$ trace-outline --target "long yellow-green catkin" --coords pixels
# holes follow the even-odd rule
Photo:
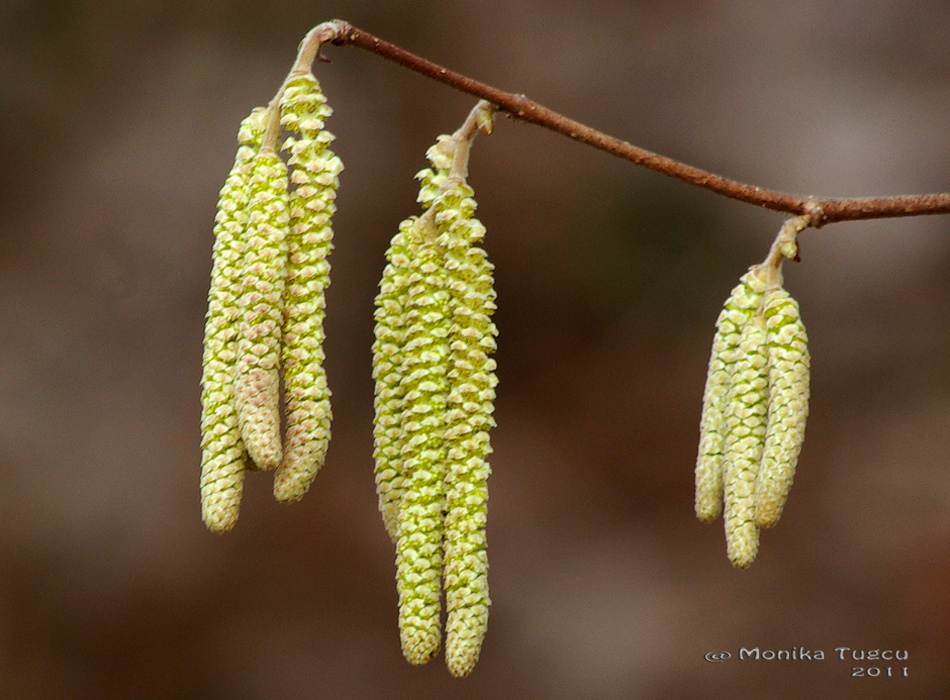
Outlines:
[[[746,568],[755,560],[759,544],[759,528],[755,521],[755,482],[762,455],[766,430],[768,395],[768,349],[764,317],[759,310],[742,328],[724,418],[725,431],[723,451],[724,515],[728,559],[738,568]]]
[[[495,307],[492,268],[483,249],[475,245],[485,235],[485,228],[473,215],[476,206],[471,188],[467,184],[458,183],[446,187],[433,204],[440,233],[439,244],[447,250],[445,266],[451,319],[449,334],[449,389],[445,437],[447,469],[445,480],[444,583],[447,613],[446,636],[446,664],[455,677],[468,676],[477,661],[487,628],[489,606],[486,532],[489,465],[486,460],[491,451],[489,438],[496,387],[495,362],[489,355],[495,350],[496,327],[490,319]]]
[[[756,480],[755,493],[755,521],[761,527],[771,527],[779,520],[792,483],[803,441],[808,412],[810,361],[807,345],[807,335],[801,319],[798,304],[784,289],[780,288],[767,293],[764,314],[767,331],[769,366],[769,394],[768,421],[762,463]]]
[[[448,388],[447,377],[449,316],[448,295],[444,283],[444,253],[433,241],[432,224],[428,217],[419,217],[410,229],[411,238],[407,241],[410,253],[405,318],[405,335],[400,370],[403,395],[400,422],[403,432],[402,464],[404,488],[398,505],[396,555],[400,637],[405,658],[412,664],[424,664],[437,652],[440,644],[440,611],[444,493],[446,458],[444,438]]]
[[[332,247],[331,217],[335,210],[335,198],[343,163],[328,147],[334,137],[324,128],[325,120],[332,113],[314,76],[309,74],[290,81],[284,91],[281,103],[283,125],[291,134],[284,147],[290,153],[291,179],[294,187],[290,194],[290,226],[287,238],[287,274],[285,287],[281,358],[285,391],[286,428],[282,460],[275,474],[274,494],[278,501],[291,502],[303,497],[324,461],[330,437],[331,410],[329,389],[323,362],[325,291],[329,283],[330,266],[327,257]]]
[[[402,384],[403,349],[406,338],[406,313],[408,309],[408,283],[411,254],[405,238],[413,236],[412,227],[417,224],[415,219],[403,221],[386,254],[387,261],[376,300],[375,321],[375,338],[373,346],[373,377],[375,381],[374,457],[375,463],[375,477],[380,509],[386,529],[394,543],[397,537],[398,508],[401,495],[405,487],[402,450],[404,442],[401,418],[405,390]]]
[[[246,454],[238,425],[233,398],[233,374],[236,356],[236,328],[240,310],[242,260],[244,249],[243,235],[247,224],[248,184],[252,162],[261,142],[265,126],[263,119],[264,108],[257,108],[242,123],[238,136],[239,147],[234,164],[220,193],[214,230],[213,265],[205,333],[202,373],[202,444],[202,460],[200,486],[202,519],[210,530],[221,533],[230,530],[237,521],[243,486]]]
[[[422,223],[413,218],[402,223],[386,254],[387,261],[376,300],[373,375],[375,384],[374,454],[376,483],[380,509],[386,530],[395,543],[397,536],[398,507],[406,484],[403,470],[405,435],[400,422],[405,391],[403,383],[403,352],[406,341],[406,313],[408,309],[409,269],[412,255],[407,242],[421,237]],[[450,137],[442,135],[426,153],[432,167],[420,171],[416,176],[421,182],[418,200],[427,211],[445,180],[452,162],[453,146]]]
[[[698,455],[695,472],[695,508],[698,519],[709,523],[720,515],[723,501],[723,451],[725,435],[725,416],[742,330],[762,304],[765,287],[764,275],[757,269],[753,269],[744,275],[727,300],[717,322],[717,329],[713,342],[704,394]]]
[[[259,469],[274,469],[281,460],[281,445],[279,403],[279,361],[282,315],[282,298],[286,275],[288,214],[287,169],[275,152],[269,149],[262,149],[253,162],[249,184],[248,221],[243,271],[242,315],[239,320],[234,387],[235,403],[242,439],[251,458]]]

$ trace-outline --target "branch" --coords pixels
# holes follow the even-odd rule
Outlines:
[[[834,222],[950,213],[950,193],[897,196],[874,198],[825,199],[806,197],[769,190],[736,181],[643,149],[562,115],[521,95],[503,91],[438,65],[355,27],[343,20],[333,20],[314,27],[301,44],[300,55],[325,60],[319,53],[320,44],[351,45],[369,51],[468,94],[490,102],[514,118],[543,127],[641,166],[730,198],[776,211],[807,217],[810,226],[815,227]]]

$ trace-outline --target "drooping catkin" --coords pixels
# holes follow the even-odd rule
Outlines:
[[[386,253],[387,262],[380,284],[380,291],[376,298],[373,373],[375,384],[374,452],[375,474],[379,508],[388,534],[396,542],[398,509],[405,486],[403,463],[404,432],[400,423],[405,389],[403,382],[403,357],[406,340],[406,313],[408,309],[408,284],[412,254],[409,243],[417,248],[422,224],[415,217],[402,222]],[[431,167],[417,173],[416,178],[420,180],[420,191],[417,199],[427,211],[445,181],[452,162],[454,147],[450,137],[443,135],[426,151]]]
[[[764,312],[767,334],[769,365],[769,394],[768,421],[762,462],[755,484],[755,521],[761,527],[771,527],[779,520],[791,486],[803,442],[808,411],[810,362],[805,328],[801,319],[798,303],[783,288],[767,292]]]
[[[755,483],[763,452],[768,409],[768,348],[764,318],[758,310],[742,329],[724,416],[725,433],[723,443],[724,516],[728,558],[738,568],[746,568],[755,560],[759,544],[759,528],[755,521]]]
[[[384,523],[396,543],[400,633],[404,656],[413,664],[425,663],[436,653],[441,642],[440,599],[444,583],[447,609],[446,660],[450,672],[457,677],[468,675],[478,659],[488,620],[487,554],[485,536],[489,443],[496,383],[494,352],[496,329],[490,318],[495,307],[491,264],[477,244],[485,234],[484,226],[473,217],[476,204],[465,180],[470,142],[476,128],[489,130],[492,107],[480,102],[461,129],[452,136],[442,136],[427,153],[432,167],[418,173],[421,184],[418,199],[425,212],[402,223],[391,244],[377,302],[373,376],[376,381],[375,457],[377,486]]]
[[[708,522],[718,515],[723,502],[728,557],[738,569],[748,567],[757,555],[760,528],[773,526],[779,519],[790,489],[803,441],[809,395],[809,358],[806,335],[797,304],[782,287],[781,260],[798,253],[794,237],[801,230],[792,219],[782,229],[765,263],[751,268],[731,295],[719,317],[707,379],[696,471],[696,511],[699,518]]]
[[[483,249],[475,245],[485,235],[485,228],[473,215],[476,206],[471,187],[460,182],[448,184],[432,205],[440,234],[438,243],[446,249],[445,265],[451,322],[449,333],[449,390],[445,436],[447,469],[445,480],[444,582],[447,613],[446,636],[446,664],[455,677],[467,676],[476,664],[487,628],[489,604],[486,532],[490,444],[488,431],[494,424],[492,416],[496,384],[495,361],[489,357],[495,351],[497,330],[490,317],[495,308],[492,268]]]
[[[290,154],[292,188],[289,203],[290,225],[287,240],[287,273],[283,299],[283,322],[281,356],[285,394],[286,428],[282,459],[275,475],[274,494],[278,501],[291,502],[303,497],[324,461],[330,437],[331,410],[329,389],[323,362],[325,291],[329,283],[330,266],[327,257],[332,247],[331,217],[335,211],[335,198],[343,163],[328,147],[334,138],[324,127],[324,121],[332,113],[314,76],[309,74],[290,81],[285,88],[281,103],[283,125],[291,134],[284,147]]]
[[[282,298],[286,276],[288,212],[288,179],[286,166],[274,151],[262,148],[253,162],[249,184],[248,221],[243,271],[243,294],[240,301],[242,313],[238,323],[237,355],[234,384],[235,405],[242,438],[251,458],[259,469],[273,469],[280,463],[282,449],[281,444],[279,406],[279,363],[282,315]]]
[[[375,381],[374,458],[378,504],[387,532],[395,544],[397,536],[398,507],[405,486],[402,451],[404,441],[401,420],[402,405],[405,389],[402,384],[402,364],[406,330],[406,313],[408,305],[408,282],[411,254],[405,238],[414,235],[411,230],[416,220],[405,220],[401,225],[386,254],[387,261],[376,300],[375,321],[375,338],[373,346],[373,377]]]
[[[449,317],[448,298],[444,277],[444,252],[434,241],[433,225],[428,217],[418,217],[406,231],[409,256],[405,317],[405,338],[400,360],[400,384],[403,394],[399,422],[403,431],[402,446],[403,491],[398,505],[396,555],[400,637],[405,658],[412,664],[424,664],[437,653],[441,641],[440,608],[446,461],[444,438],[448,390],[447,378]]]
[[[695,472],[696,491],[695,506],[697,517],[704,522],[710,522],[720,515],[723,501],[723,456],[726,425],[724,419],[727,409],[742,331],[762,304],[765,282],[761,270],[753,269],[744,275],[727,300],[717,322],[717,329],[713,342],[704,394],[698,455]]]
[[[210,530],[221,533],[232,529],[238,517],[244,478],[246,454],[234,407],[233,376],[236,354],[237,321],[240,315],[240,299],[243,293],[241,278],[244,243],[243,238],[247,222],[248,188],[251,166],[264,132],[264,108],[257,108],[242,122],[239,132],[239,147],[234,164],[220,193],[214,229],[213,263],[203,352],[201,441],[202,457],[200,487],[202,519]]]

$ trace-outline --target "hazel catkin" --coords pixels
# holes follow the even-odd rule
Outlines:
[[[221,533],[230,530],[238,518],[247,456],[237,419],[234,403],[233,376],[236,357],[237,327],[243,293],[242,278],[245,229],[247,225],[248,186],[252,164],[264,132],[264,108],[257,108],[242,122],[239,132],[239,147],[234,164],[220,193],[214,227],[213,263],[205,332],[202,372],[201,467],[200,486],[202,519],[211,531]]]
[[[386,253],[387,260],[376,301],[373,353],[373,377],[375,381],[374,456],[378,503],[387,533],[396,542],[399,503],[406,484],[403,468],[405,437],[400,421],[406,388],[403,383],[406,339],[410,267],[415,265],[413,258],[425,234],[434,238],[437,234],[430,220],[423,221],[417,216],[402,222]],[[431,166],[415,175],[420,181],[419,201],[427,211],[449,174],[455,148],[451,137],[442,135],[426,152]]]
[[[235,406],[243,440],[251,458],[259,469],[274,469],[280,461],[282,452],[279,409],[279,367],[283,293],[286,273],[288,212],[288,179],[286,166],[276,153],[263,148],[253,162],[249,184],[248,220],[243,271],[243,294],[241,298],[241,315],[238,322],[237,355],[234,384]]]
[[[760,529],[777,523],[789,491],[803,441],[809,394],[809,359],[805,329],[801,322],[798,305],[782,287],[779,265],[772,263],[752,267],[732,293],[718,319],[704,397],[696,472],[696,514],[702,521],[713,521],[723,507],[728,557],[737,568],[746,568],[757,557]]]
[[[720,515],[723,499],[723,455],[726,426],[724,420],[727,409],[742,331],[761,305],[765,288],[764,278],[760,270],[754,269],[746,273],[730,294],[718,319],[708,369],[700,428],[700,439],[695,474],[696,489],[695,506],[697,517],[704,522],[710,522]]]
[[[246,469],[275,469],[274,494],[278,501],[291,502],[302,498],[324,461],[330,436],[330,393],[323,365],[325,291],[329,283],[328,254],[333,245],[331,224],[342,161],[328,148],[334,137],[324,128],[331,111],[309,66],[327,35],[320,26],[304,38],[291,72],[268,107],[257,108],[241,125],[237,158],[220,196],[216,218],[214,256],[202,374],[202,516],[209,529],[223,533],[236,521]],[[283,145],[286,163],[277,150],[282,127],[289,135]],[[285,407],[286,431],[281,435],[281,398]]]
[[[485,228],[473,215],[476,206],[471,188],[462,182],[450,182],[434,203],[435,219],[440,230],[439,242],[446,250],[446,274],[451,316],[449,370],[450,387],[445,437],[447,462],[444,549],[444,580],[447,613],[446,634],[446,663],[451,673],[458,677],[467,675],[477,662],[488,621],[489,598],[487,576],[488,567],[485,530],[487,519],[487,481],[491,471],[486,458],[491,452],[489,430],[494,424],[492,416],[496,385],[495,362],[490,356],[494,351],[497,331],[490,318],[495,308],[492,269],[484,250],[476,245],[484,236]]]
[[[400,635],[405,658],[412,664],[426,663],[437,652],[441,641],[440,611],[443,537],[444,528],[446,455],[444,438],[448,390],[447,377],[449,315],[443,274],[444,253],[430,235],[431,222],[426,218],[417,218],[409,230],[410,265],[408,274],[405,319],[405,339],[401,354],[400,383],[403,394],[399,419],[401,429],[403,488],[396,515],[396,556]]]
[[[761,467],[757,476],[755,490],[755,521],[761,527],[772,527],[780,517],[791,486],[804,438],[805,427],[808,414],[810,363],[805,327],[802,322],[798,303],[782,288],[767,293],[764,310],[769,358],[769,393],[768,422]]]
[[[427,153],[432,167],[418,174],[423,215],[403,221],[389,248],[377,302],[373,365],[376,389],[374,433],[377,489],[383,520],[396,545],[400,637],[405,657],[413,664],[425,663],[436,653],[441,642],[440,605],[443,585],[446,604],[446,664],[457,678],[469,674],[478,659],[488,620],[486,525],[489,439],[496,383],[494,353],[496,329],[490,318],[495,308],[492,267],[479,243],[486,228],[473,216],[476,206],[472,190],[463,180],[471,135],[442,137]],[[469,119],[478,118],[480,106]]]
[[[402,223],[386,254],[387,260],[376,301],[373,353],[373,377],[375,381],[374,456],[378,504],[387,533],[396,542],[398,509],[404,487],[402,448],[404,443],[401,421],[402,401],[406,391],[402,383],[402,364],[406,333],[406,312],[408,308],[408,277],[412,254],[405,237],[416,235],[411,231],[417,220],[407,220]]]
[[[332,246],[331,218],[335,210],[335,198],[343,163],[328,147],[334,138],[324,127],[326,118],[332,113],[314,76],[307,74],[290,81],[284,91],[281,104],[283,125],[291,134],[283,147],[289,152],[290,178],[293,188],[290,192],[286,279],[284,290],[281,359],[284,384],[286,424],[282,458],[274,477],[274,494],[278,501],[291,502],[303,497],[324,461],[330,437],[331,408],[329,388],[323,362],[325,291],[329,283],[330,266],[327,258]]]
[[[754,519],[755,505],[755,481],[763,451],[768,408],[768,361],[765,324],[761,313],[754,313],[743,328],[738,347],[723,422],[725,429],[723,449],[724,518],[728,558],[738,568],[747,568],[757,556],[759,542],[759,531]]]

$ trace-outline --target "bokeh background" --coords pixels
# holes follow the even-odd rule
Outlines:
[[[489,524],[493,613],[481,660],[470,679],[453,680],[440,658],[419,669],[403,662],[398,641],[392,548],[376,511],[371,458],[373,300],[386,246],[400,219],[416,212],[414,175],[436,135],[456,129],[474,100],[356,49],[331,47],[316,70],[336,114],[329,124],[344,162],[327,318],[327,365],[336,412],[328,461],[305,500],[287,508],[272,501],[268,475],[250,477],[237,529],[221,538],[204,531],[198,509],[200,359],[216,195],[232,161],[238,122],[275,92],[309,26],[338,16],[422,55],[664,154],[755,184],[805,194],[840,196],[946,191],[950,186],[950,5],[943,0],[690,1],[224,2],[5,0],[0,12],[0,697],[24,700],[371,698],[785,698],[817,691],[835,698],[944,698],[950,678],[950,216],[837,225],[803,235],[802,264],[786,266],[786,286],[800,300],[813,354],[813,399],[807,439],[789,506],[750,571],[734,571],[726,559],[721,525],[702,526],[692,514],[692,474],[705,369],[717,310],[744,269],[763,258],[783,217],[713,196],[524,124],[500,118],[494,135],[477,139],[470,168],[499,289],[499,378]],[[824,650],[825,661],[738,661],[740,648]],[[908,662],[839,661],[834,648],[907,650]],[[882,678],[851,678],[853,667],[879,667]],[[720,649],[734,654],[728,663],[707,663],[702,655]]]

